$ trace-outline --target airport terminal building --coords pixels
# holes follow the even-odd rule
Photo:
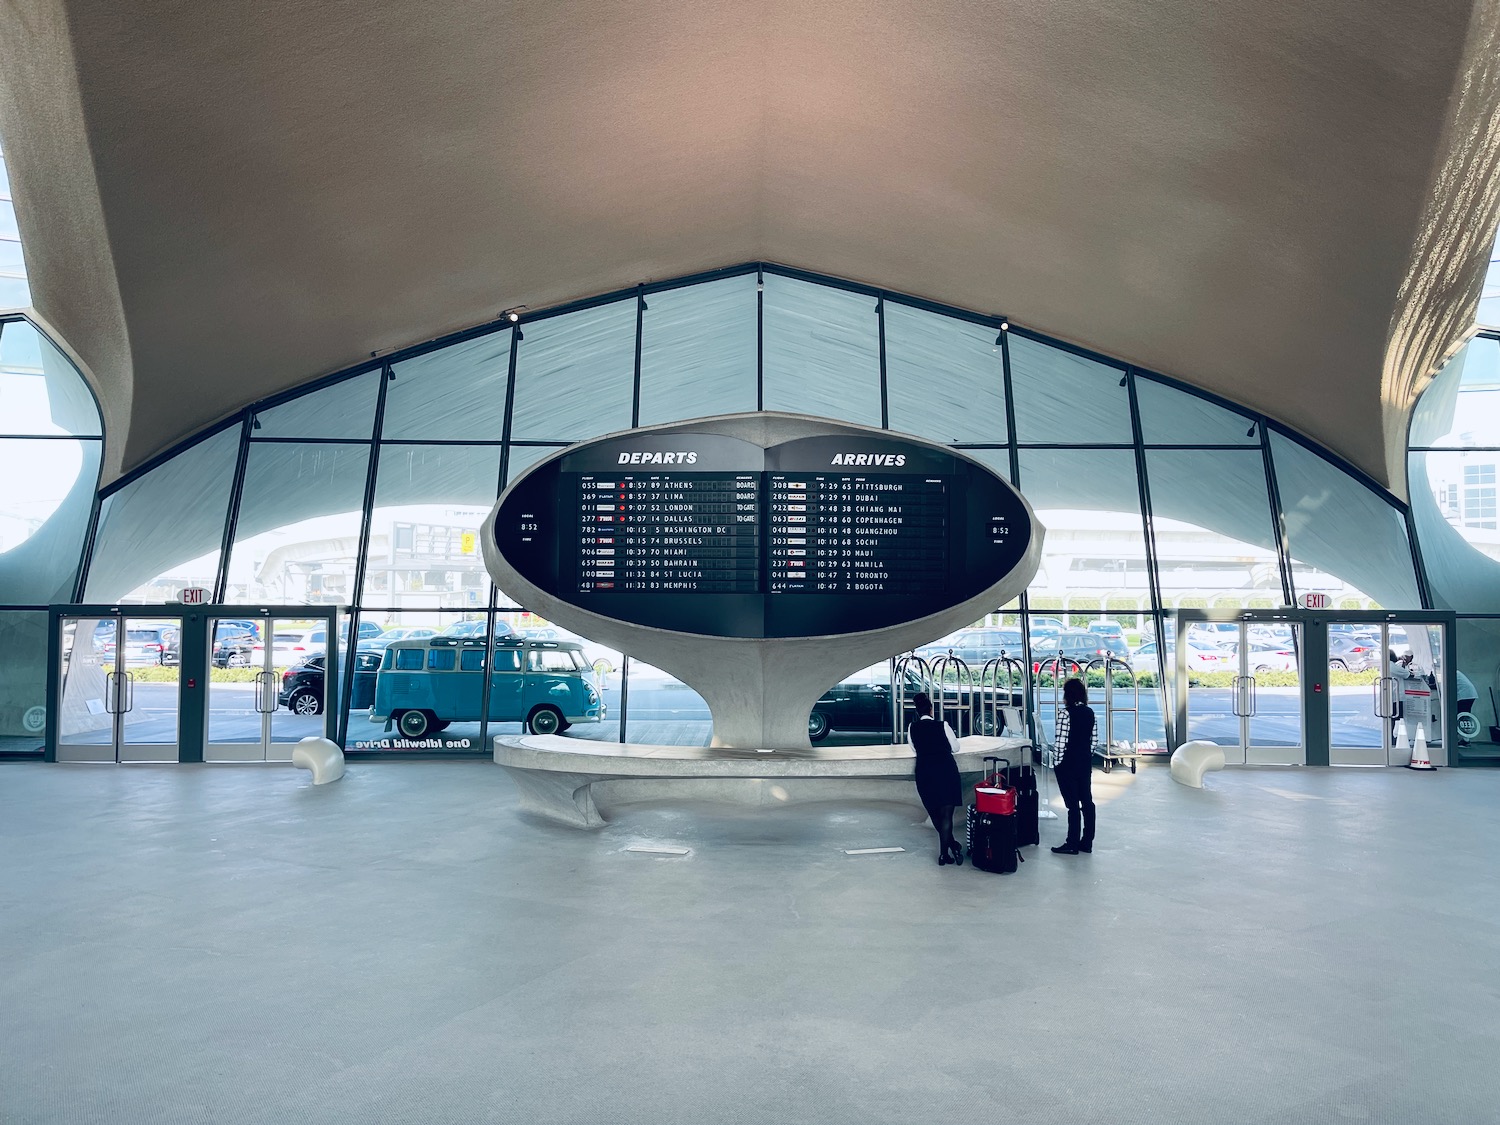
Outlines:
[[[1017,966],[999,1004],[1025,1044],[1001,1058],[1018,1120],[1481,1119],[1497,1097],[1480,1060],[1500,1039],[1480,967],[1493,963],[1495,798],[1500,749],[1500,8],[1483,0],[1206,11],[1193,4],[576,5],[187,10],[43,0],[4,16],[0,84],[0,836],[17,844],[0,944],[22,967],[0,1003],[19,1014],[15,1069],[0,1061],[0,1120],[272,1120],[893,1120],[1006,1113],[971,1089],[990,1050],[950,1020],[982,956]],[[931,692],[962,742],[1042,762],[1069,675],[1084,679],[1101,719],[1099,880],[1054,875],[1049,857],[948,897],[890,774],[817,790],[818,763],[903,761],[914,693]],[[976,575],[979,478],[1025,503],[1026,564]],[[828,675],[789,705],[797,738],[749,746],[741,708],[778,710],[775,678],[826,641]],[[885,487],[881,535],[815,557],[818,501]],[[1168,760],[1195,745],[1225,759],[1206,790],[1172,785]],[[285,763],[319,737],[349,774],[315,787]],[[515,755],[548,748],[595,762],[534,784]],[[1382,1001],[1375,969],[1411,941],[1418,977]],[[691,761],[667,788],[597,762]],[[782,445],[844,441],[819,482]],[[1076,1021],[1132,1036],[1099,1053],[1057,1030]],[[33,1075],[69,1052],[101,1063],[63,1067],[72,1102]],[[735,592],[807,625],[751,627]],[[713,452],[589,462],[589,450],[688,448]],[[539,538],[552,584],[514,559]],[[654,530],[628,563],[626,517]],[[1098,1082],[1046,1080],[1057,1057]],[[1378,1059],[1429,1074],[1392,1085]],[[157,1012],[136,994],[182,984]],[[169,1059],[123,1038],[145,1026]],[[373,996],[359,963],[393,981]]]

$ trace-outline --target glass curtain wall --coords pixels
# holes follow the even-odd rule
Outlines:
[[[1075,651],[1126,661],[1144,688],[1140,738],[1165,743],[1166,702],[1157,642],[1174,608],[1268,608],[1309,589],[1336,592],[1338,606],[1412,608],[1421,604],[1404,508],[1365,481],[1266,420],[1155,376],[987,318],[829,279],[753,264],[709,276],[655,284],[427,344],[245,411],[240,420],[108,490],[101,502],[87,591],[101,600],[165,600],[186,584],[212,586],[225,601],[340,605],[357,634],[355,650],[383,661],[386,647],[433,632],[481,639],[470,662],[495,660],[508,630],[561,641],[572,637],[488,582],[476,532],[504,483],[569,443],[632,427],[763,407],[844,419],[948,443],[1018,484],[1049,529],[1043,566],[1027,596],[922,649],[928,655],[952,651],[971,663]],[[585,639],[583,651],[607,708],[605,722],[574,725],[568,736],[702,742],[709,736],[700,699],[665,675]],[[387,733],[368,724],[368,670],[347,659],[339,690],[350,745],[380,746]],[[490,733],[518,728],[494,706],[486,717],[449,723],[438,744],[480,753]],[[1454,494],[1484,533],[1486,479],[1474,459],[1467,492]],[[494,695],[503,670],[487,662]]]
[[[1412,515],[1434,606],[1471,614],[1457,621],[1456,705],[1460,720],[1457,758],[1492,762],[1500,759],[1500,585],[1500,522],[1497,513],[1497,478],[1500,474],[1500,335],[1477,336],[1445,366],[1419,400],[1410,425],[1408,471]]]
[[[46,736],[47,605],[72,599],[99,482],[102,439],[101,419],[90,390],[69,360],[31,323],[19,317],[0,320],[0,754],[39,753]]]

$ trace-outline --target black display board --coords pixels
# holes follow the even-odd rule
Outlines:
[[[506,495],[495,524],[496,545],[521,575],[550,593],[603,616],[681,632],[734,637],[798,637],[864,631],[922,617],[972,597],[1004,576],[1026,554],[1031,530],[1025,507],[1008,484],[981,466],[938,448],[896,439],[853,434],[806,437],[766,449],[724,435],[680,433],[622,436],[582,446],[537,467]]]

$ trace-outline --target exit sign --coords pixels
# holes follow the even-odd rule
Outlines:
[[[1307,593],[1302,596],[1302,603],[1304,608],[1309,609],[1324,609],[1328,608],[1330,600],[1328,595],[1323,593]]]
[[[206,588],[198,587],[190,587],[182,589],[181,600],[184,605],[203,605],[208,603],[209,592]]]

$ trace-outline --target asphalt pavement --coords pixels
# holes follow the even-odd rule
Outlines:
[[[702,698],[688,687],[669,680],[645,680],[631,683],[627,739],[644,743],[687,740],[700,746],[708,743],[711,718]],[[254,710],[254,685],[215,683],[210,690],[210,742],[251,742],[260,738],[261,716]],[[176,684],[143,683],[135,685],[135,705],[126,722],[127,739],[146,743],[173,742],[177,739]],[[1299,693],[1294,688],[1260,689],[1251,728],[1252,743],[1269,746],[1295,746],[1302,742]],[[1363,688],[1337,688],[1329,692],[1335,746],[1380,746],[1384,723],[1372,714],[1370,690]],[[1239,738],[1239,718],[1233,714],[1230,689],[1194,688],[1190,696],[1189,736],[1234,745]],[[608,718],[603,724],[578,724],[567,733],[575,737],[619,739],[620,676],[610,675],[603,690]],[[323,733],[323,716],[297,716],[280,707],[272,718],[272,741],[285,742]],[[349,734],[351,748],[360,742],[395,749],[399,733],[368,722],[366,709],[351,712]],[[1141,695],[1140,737],[1164,742],[1160,694],[1149,691]],[[438,737],[445,747],[474,748],[479,738],[479,723],[455,723]],[[867,742],[880,737],[881,731],[833,731],[827,745]],[[110,738],[107,728],[77,737],[76,742],[105,743]],[[1117,715],[1114,737],[1128,737],[1128,718]],[[521,730],[517,724],[491,724],[491,733]],[[1043,720],[1050,726],[1053,720],[1050,697],[1043,703]],[[1095,712],[1102,711],[1101,700],[1094,700]]]

